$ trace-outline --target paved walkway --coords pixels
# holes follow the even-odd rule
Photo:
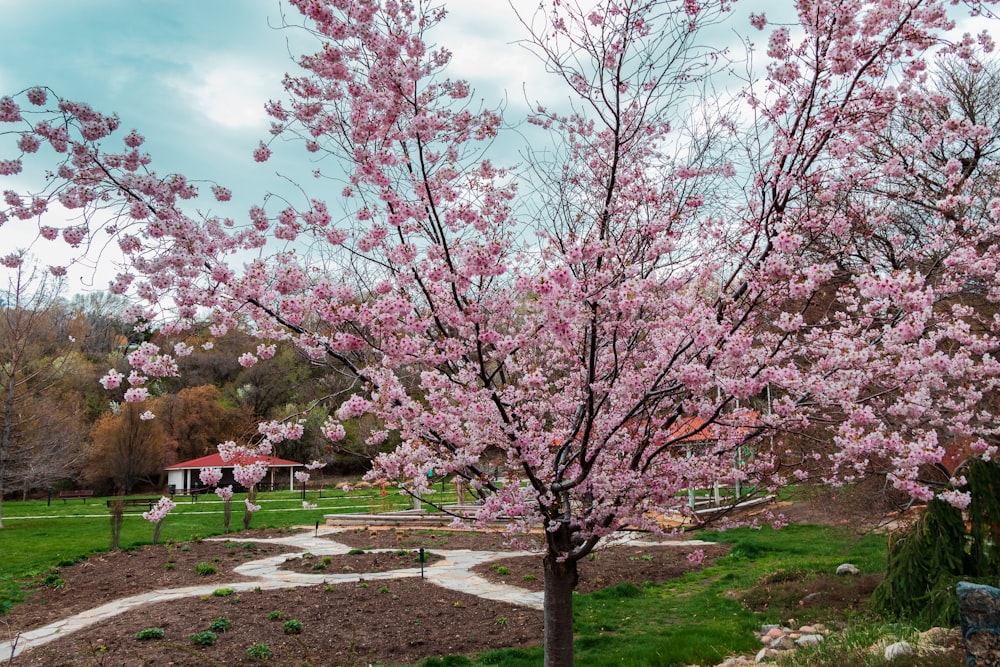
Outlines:
[[[420,567],[370,573],[332,574],[307,574],[278,569],[288,557],[299,555],[301,549],[318,556],[347,554],[352,548],[333,540],[317,537],[343,532],[343,528],[319,527],[319,531],[272,539],[248,538],[242,541],[286,545],[295,551],[241,564],[234,571],[253,580],[157,590],[119,599],[21,634],[15,641],[0,641],[0,663],[9,660],[23,652],[128,611],[145,605],[207,595],[219,588],[231,588],[242,593],[256,589],[280,589],[292,587],[414,577],[422,576]],[[425,580],[445,588],[526,607],[542,609],[544,594],[512,586],[493,583],[471,572],[472,567],[499,559],[528,555],[528,551],[492,551],[444,550],[435,548],[433,553],[443,555],[443,559],[425,566],[423,570]],[[672,541],[663,544],[681,546],[706,543],[695,541],[680,542]],[[218,541],[240,541],[239,537],[230,535],[224,538],[209,538]],[[393,552],[393,549],[377,549],[372,552]]]

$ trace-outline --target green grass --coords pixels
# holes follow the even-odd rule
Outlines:
[[[91,554],[108,550],[110,542],[110,523],[106,498],[94,497],[85,502],[75,499],[64,502],[55,498],[48,504],[46,500],[28,501],[5,501],[2,506],[4,526],[0,531],[0,615],[23,596],[26,580],[48,574],[52,568],[73,563]],[[362,489],[347,494],[338,490],[325,490],[321,499],[312,491],[308,493],[308,500],[319,505],[315,510],[303,510],[300,492],[285,491],[263,492],[257,496],[263,510],[254,515],[251,528],[277,528],[315,524],[324,514],[337,513],[369,512],[376,508],[402,508],[410,506],[410,500],[390,489],[383,498],[379,489]],[[203,496],[194,503],[183,497],[177,498],[177,505],[163,523],[160,538],[161,544],[190,541],[223,533],[223,502],[212,495]],[[152,543],[153,526],[137,512],[124,515],[120,545],[125,550]],[[242,498],[238,495],[233,501],[231,533],[242,527]],[[157,497],[157,493],[132,497]],[[446,493],[438,496],[448,499]]]
[[[839,564],[850,560],[865,572],[883,571],[886,560],[884,537],[868,536],[860,539],[846,531],[820,526],[790,526],[780,531],[741,529],[696,535],[699,539],[733,544],[730,555],[702,570],[663,584],[621,585],[593,593],[574,595],[575,657],[577,664],[592,666],[674,667],[717,664],[733,654],[754,654],[761,647],[753,632],[766,622],[788,621],[791,614],[807,622],[794,600],[789,607],[776,607],[763,614],[749,611],[738,598],[764,580],[831,572]],[[478,666],[539,667],[543,661],[541,648],[495,650],[456,664]],[[845,664],[842,651],[829,651],[830,661],[810,664],[831,667]],[[864,628],[885,626],[873,619],[855,619],[864,633]],[[421,662],[422,667],[450,664],[442,658]]]

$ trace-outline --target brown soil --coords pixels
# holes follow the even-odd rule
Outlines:
[[[344,555],[331,555],[318,556],[311,554],[290,557],[278,568],[285,570],[308,574],[374,573],[399,569],[419,567],[421,558],[416,551],[404,549],[396,552],[364,553]],[[442,559],[442,555],[427,551],[424,555],[424,564],[429,565]]]
[[[444,589],[416,577],[411,578],[201,596],[143,606],[19,655],[12,664],[18,667],[51,667],[67,665],[219,665],[232,666],[264,664],[247,654],[248,647],[266,645],[272,654],[268,664],[358,665],[415,663],[432,656],[475,653],[495,648],[537,646],[542,640],[542,612]],[[159,589],[219,583],[220,590],[228,583],[247,580],[231,572],[240,563],[294,551],[283,545],[205,540],[180,545],[143,547],[132,551],[97,555],[54,572],[63,582],[57,589],[43,585],[40,577],[35,592],[0,620],[0,630],[12,636],[122,597]],[[415,551],[423,546],[430,562],[441,556],[434,550],[463,549],[478,551],[523,550],[531,538],[513,546],[496,534],[476,532],[456,533],[363,530],[344,532],[329,538],[357,549],[394,548],[398,551],[334,556],[293,556],[280,567],[310,574],[360,572],[419,566]],[[579,590],[585,592],[624,582],[662,581],[701,567],[677,555],[690,550],[680,547],[608,547],[581,562]],[[541,589],[541,562],[537,556],[519,556],[497,560],[507,571],[487,565],[477,569],[483,577],[529,589]],[[229,619],[229,627],[209,646],[195,645],[190,636],[208,630],[217,618]],[[139,631],[155,627],[165,631],[162,639],[137,640]],[[236,535],[239,540],[282,536],[272,531]],[[285,621],[300,621],[301,634],[286,634]],[[195,569],[200,562],[213,565],[217,572],[201,576]],[[708,559],[724,554],[725,547],[713,545],[705,548]],[[668,548],[675,557],[665,557]]]

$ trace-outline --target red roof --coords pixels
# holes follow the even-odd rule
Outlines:
[[[247,460],[237,461],[232,461],[228,463],[223,462],[221,455],[218,453],[167,466],[165,470],[188,469],[200,469],[212,467],[226,468],[231,467],[237,462],[247,464],[261,460],[266,461],[269,467],[288,467],[301,466],[305,464],[269,456],[254,457]]]

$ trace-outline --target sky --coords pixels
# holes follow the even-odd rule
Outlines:
[[[0,14],[6,27],[0,45],[0,97],[38,85],[48,86],[63,98],[88,102],[98,111],[119,113],[124,133],[135,127],[147,138],[143,148],[153,156],[153,166],[160,174],[179,172],[194,180],[211,180],[231,188],[239,210],[226,212],[237,216],[268,191],[288,187],[275,173],[305,181],[312,171],[301,149],[276,150],[275,157],[263,165],[254,163],[251,155],[259,140],[268,138],[269,119],[262,110],[267,99],[285,99],[281,85],[282,75],[300,71],[291,56],[314,51],[317,44],[295,29],[282,29],[284,11],[290,23],[299,18],[297,12],[275,0],[0,0]],[[505,0],[458,0],[449,4],[449,19],[438,33],[438,40],[454,52],[453,76],[475,78],[485,101],[491,106],[505,98],[505,86],[514,86],[509,95],[516,103],[522,102],[521,84],[541,71],[533,55],[510,43],[522,36],[513,11]],[[115,271],[110,262],[101,260],[95,275],[72,275],[70,288],[105,287]],[[0,255],[29,243],[28,235],[20,237],[7,225],[0,229]],[[52,244],[35,245],[30,250],[47,264],[57,262],[59,249]],[[27,185],[6,179],[2,189]],[[533,0],[520,1],[530,7]]]
[[[293,23],[299,15],[276,0],[0,0],[0,12],[6,29],[0,43],[0,96],[46,84],[62,97],[87,102],[99,111],[119,113],[124,132],[136,127],[147,139],[144,149],[152,154],[158,173],[179,172],[194,180],[212,180],[232,189],[239,209],[225,213],[238,216],[266,192],[288,186],[276,173],[306,182],[312,169],[301,149],[277,150],[273,159],[260,165],[249,157],[260,139],[268,138],[269,121],[262,108],[267,99],[285,99],[280,83],[284,72],[299,72],[291,57],[315,49],[315,41],[305,40],[300,30],[281,29],[284,11]],[[507,0],[449,0],[449,17],[434,34],[454,53],[449,75],[469,79],[487,107],[506,99],[511,116],[523,116],[525,92],[534,100],[557,94],[536,58],[514,42],[525,34]],[[103,257],[91,275],[72,275],[70,289],[105,288],[115,269]],[[750,0],[737,6],[734,27],[746,27],[748,13],[766,7],[772,15],[776,8],[770,0]],[[6,226],[0,229],[0,255],[29,242]],[[52,243],[31,248],[48,263],[56,263]],[[514,4],[529,14],[539,0],[514,0]],[[3,189],[28,185],[5,179]],[[729,29],[723,39],[736,40]]]

